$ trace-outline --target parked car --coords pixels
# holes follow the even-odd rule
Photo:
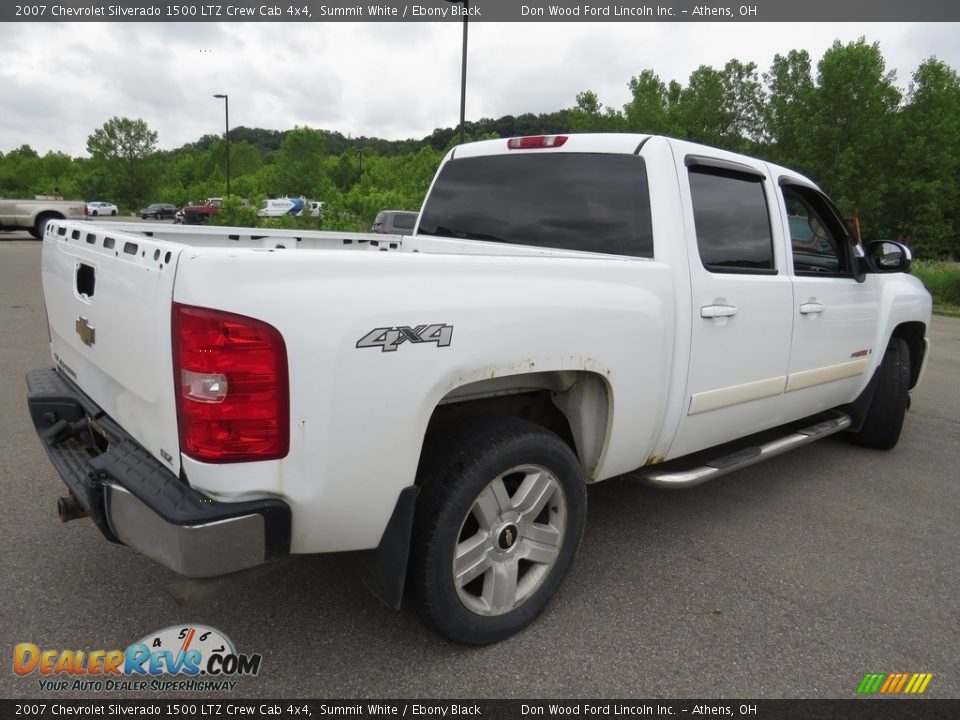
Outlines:
[[[140,214],[142,219],[146,219],[150,218],[159,220],[165,218],[173,218],[178,210],[175,205],[167,203],[154,203],[149,205],[145,208],[141,209]]]
[[[449,150],[434,179],[413,235],[161,226],[148,233],[55,219],[44,240],[41,268],[51,353],[46,366],[28,375],[28,404],[39,439],[69,490],[57,505],[64,521],[88,515],[108,539],[138,550],[174,571],[199,578],[228,574],[289,554],[356,551],[364,582],[387,604],[398,609],[405,591],[427,625],[456,642],[478,645],[501,640],[534,620],[558,589],[581,540],[587,513],[587,486],[632,471],[656,487],[687,488],[842,431],[866,448],[894,448],[927,357],[932,297],[909,269],[909,250],[889,240],[858,245],[835,205],[810,180],[784,166],[688,142],[638,134],[585,134],[487,140]],[[824,230],[834,262],[814,264],[792,245],[788,213]],[[824,487],[850,483],[838,463],[883,462],[833,449],[820,465]],[[617,574],[565,599],[588,613],[624,579]],[[808,515],[816,533],[815,504],[798,492],[793,511]],[[654,605],[662,600],[653,581],[635,589]],[[909,454],[923,451],[922,426],[909,433]],[[641,512],[625,507],[610,527],[633,521]],[[135,577],[109,580],[133,590]],[[640,558],[651,546],[630,548]]]
[[[374,221],[371,232],[385,234],[390,234],[411,235],[416,224],[418,212],[391,210],[386,210],[378,213]]]
[[[114,204],[101,201],[91,201],[87,203],[88,216],[116,216],[118,213],[118,207]]]

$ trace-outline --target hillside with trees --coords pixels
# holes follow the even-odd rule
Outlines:
[[[548,114],[511,116],[466,123],[468,139],[565,132],[633,132],[663,134],[755,155],[800,170],[818,182],[847,214],[859,213],[865,238],[895,237],[910,243],[923,257],[960,257],[960,80],[956,71],[934,57],[922,62],[903,89],[886,66],[879,45],[862,40],[835,44],[815,63],[805,50],[792,50],[777,56],[766,71],[733,58],[720,68],[702,66],[693,71],[685,84],[664,81],[650,68],[627,80],[630,98],[621,108],[607,106],[588,88],[577,95],[574,106]],[[232,193],[255,202],[264,197],[301,195],[326,202],[322,219],[299,221],[331,229],[364,230],[379,209],[418,209],[444,152],[457,141],[457,128],[439,128],[420,140],[389,141],[305,127],[282,131],[237,127],[231,129],[230,158]],[[128,211],[152,201],[181,204],[225,193],[226,146],[222,136],[208,135],[174,150],[157,150],[157,134],[141,119],[113,118],[91,132],[87,145],[89,157],[75,158],[55,151],[42,156],[26,145],[0,155],[0,196],[17,197],[48,193],[56,186],[65,197],[114,200]],[[225,213],[226,218],[256,222],[252,214]]]

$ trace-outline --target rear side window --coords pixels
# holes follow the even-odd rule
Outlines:
[[[771,226],[762,177],[718,168],[696,166],[689,169],[689,178],[697,241],[701,260],[705,268],[712,272],[775,274]]]
[[[654,257],[647,179],[643,159],[637,156],[576,153],[534,153],[455,159],[445,164],[436,182],[420,219],[419,234],[493,241],[540,247],[614,254],[639,257]]]

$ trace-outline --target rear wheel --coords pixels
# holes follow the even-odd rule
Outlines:
[[[904,339],[894,337],[889,343],[882,362],[878,370],[877,384],[861,430],[851,436],[853,441],[863,446],[878,449],[892,449],[898,442],[908,404],[908,396],[910,372],[910,358],[908,345]]]
[[[117,214],[117,210],[112,210],[111,212],[111,216],[116,216]]]
[[[542,612],[558,588],[572,561],[584,529],[586,508],[585,483],[576,456],[558,436],[524,420],[485,419],[472,421],[431,444],[422,458],[419,477],[422,488],[417,509],[411,553],[410,585],[417,611],[426,624],[450,640],[467,645],[482,645],[502,640],[528,625]]]

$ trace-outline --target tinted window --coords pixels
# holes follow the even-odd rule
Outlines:
[[[689,178],[697,239],[700,257],[705,268],[714,272],[764,272],[775,273],[770,219],[764,192],[762,177],[707,167],[692,167],[689,173]]]
[[[654,256],[647,181],[643,160],[637,156],[563,153],[526,153],[451,160],[445,165],[434,186],[420,220],[419,234],[506,242],[532,246],[646,257]]]
[[[416,214],[398,214],[394,218],[393,223],[394,227],[401,229],[411,229],[414,227],[416,219]]]
[[[846,253],[844,247],[846,234],[842,225],[822,196],[813,189],[799,186],[783,185],[782,190],[788,218],[794,267],[795,272],[799,274],[843,273],[846,269]]]

